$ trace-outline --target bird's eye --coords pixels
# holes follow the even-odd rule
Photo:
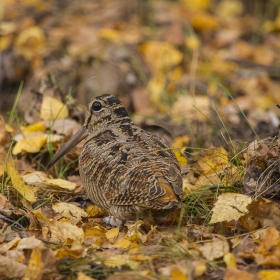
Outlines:
[[[92,105],[92,110],[96,112],[100,111],[102,108],[102,106],[100,102],[95,101]]]

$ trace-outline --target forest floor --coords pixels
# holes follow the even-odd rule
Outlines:
[[[279,153],[280,143],[278,130],[280,114],[280,67],[279,53],[280,39],[280,14],[275,1],[206,0],[150,1],[109,0],[99,1],[84,0],[78,1],[7,0],[0,7],[0,115],[0,279],[110,279],[169,279],[173,280],[192,279],[280,279],[280,233],[279,184],[280,172]],[[121,231],[105,223],[103,218],[107,215],[87,198],[78,170],[78,159],[83,143],[79,144],[51,169],[47,170],[46,165],[67,140],[71,138],[84,122],[87,105],[92,98],[105,93],[116,95],[124,104],[132,119],[138,126],[165,139],[176,155],[183,174],[184,206],[179,220],[172,225],[144,227],[143,221],[127,222]]]

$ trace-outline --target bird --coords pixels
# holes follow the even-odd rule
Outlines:
[[[90,200],[105,212],[113,217],[113,225],[123,228],[126,221],[144,220],[149,224],[164,224],[169,218],[173,220],[174,212],[178,213],[182,207],[182,201],[183,195],[181,170],[175,155],[170,147],[159,136],[148,133],[135,124],[129,116],[124,106],[116,96],[105,94],[92,98],[87,110],[84,124],[77,132],[61,149],[53,158],[46,167],[49,168],[83,139],[86,139],[79,157],[79,171],[84,188]]]

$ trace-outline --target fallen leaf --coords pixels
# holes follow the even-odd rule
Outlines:
[[[13,155],[17,155],[21,153],[36,153],[40,151],[47,141],[47,135],[40,135],[36,136],[30,137],[25,137],[21,140],[17,142],[13,148],[12,153]]]
[[[103,214],[105,214],[103,210],[102,210],[98,207],[94,205],[89,205],[86,209],[87,214],[88,212],[89,217],[101,217],[105,215]]]
[[[42,241],[39,240],[34,237],[36,236],[32,236],[30,237],[29,237],[21,239],[17,245],[16,249],[18,250],[33,249],[38,247],[42,245]]]
[[[27,200],[30,202],[35,202],[36,200],[35,193],[32,189],[31,187],[26,184],[25,183],[23,179],[20,175],[14,168],[10,168],[9,170],[9,174],[10,174],[13,187]]]
[[[92,280],[94,279],[88,276],[82,272],[81,271],[77,273],[77,280]]]
[[[223,258],[225,263],[226,263],[226,267],[229,269],[230,268],[237,268],[235,256],[231,253],[226,253],[228,254],[225,254]]]
[[[26,273],[24,278],[22,279],[24,280],[42,279],[43,272],[44,264],[42,260],[42,251],[41,246],[37,246],[32,250],[30,258],[28,264]]]
[[[278,270],[262,270],[258,272],[257,277],[258,280],[275,280],[280,279],[280,271]],[[241,277],[240,279],[242,279]],[[245,279],[244,277],[243,279]]]
[[[21,126],[20,129],[21,130],[23,134],[31,134],[35,132],[44,132],[46,128],[44,124],[45,123],[39,122],[37,123],[36,123],[26,126]]]
[[[229,245],[227,241],[216,238],[212,240],[214,241],[208,242],[206,243],[199,248],[199,249],[204,257],[208,260],[211,261],[222,257],[226,254],[229,253]]]
[[[115,241],[119,233],[119,228],[113,228],[109,230],[105,233],[105,234],[110,243],[112,243],[112,245]]]
[[[171,44],[166,42],[149,41],[151,42],[146,42],[141,45],[140,48],[144,55],[144,57],[147,62],[154,71],[155,72],[161,72],[161,71],[165,72],[182,61],[184,55]]]
[[[45,121],[47,121],[59,119],[65,119],[68,115],[68,109],[66,105],[64,104],[59,100],[53,97],[46,95],[44,95],[43,98],[40,111],[40,117]]]
[[[212,215],[210,223],[215,223],[225,221],[237,220],[242,216],[248,213],[249,211],[246,207],[252,202],[251,197],[244,195],[236,193],[226,193],[220,195],[212,210],[213,214]]]
[[[27,267],[23,264],[19,262],[13,260],[7,257],[3,256],[0,255],[0,264],[1,262],[0,269],[0,277],[3,277],[3,279],[8,279],[21,278],[25,275]]]
[[[23,55],[26,60],[31,60],[37,55],[41,52],[45,44],[45,35],[43,31],[40,27],[36,26],[31,26],[20,33],[17,38],[15,44],[15,49],[19,54]]]
[[[67,180],[59,179],[47,179],[49,178],[45,179],[45,182],[51,185],[51,186],[58,187],[64,189],[70,190],[70,191],[75,189],[76,188],[76,184],[68,181]]]
[[[79,227],[68,222],[57,221],[50,225],[51,238],[49,239],[53,242],[64,242],[68,239],[76,241],[82,243],[84,239],[84,233],[83,229],[79,228]]]
[[[73,217],[81,219],[83,217],[88,217],[88,215],[84,210],[77,206],[73,204],[64,202],[59,202],[52,205],[52,208],[55,212],[60,214],[64,217],[70,218],[74,218]]]
[[[230,280],[243,279],[250,280],[254,280],[255,278],[256,277],[252,274],[245,271],[242,271],[238,269],[234,268],[227,268],[225,272],[224,279]]]

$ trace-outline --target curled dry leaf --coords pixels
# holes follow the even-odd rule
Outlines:
[[[21,263],[4,256],[0,256],[0,264],[1,262],[0,269],[0,277],[3,279],[9,279],[20,278],[24,276],[27,268],[25,264]]]
[[[213,215],[212,215],[210,223],[215,223],[225,221],[237,220],[242,216],[248,213],[249,211],[246,207],[252,202],[251,197],[245,195],[234,193],[226,193],[219,196],[217,201],[215,204],[214,208],[212,209]]]

